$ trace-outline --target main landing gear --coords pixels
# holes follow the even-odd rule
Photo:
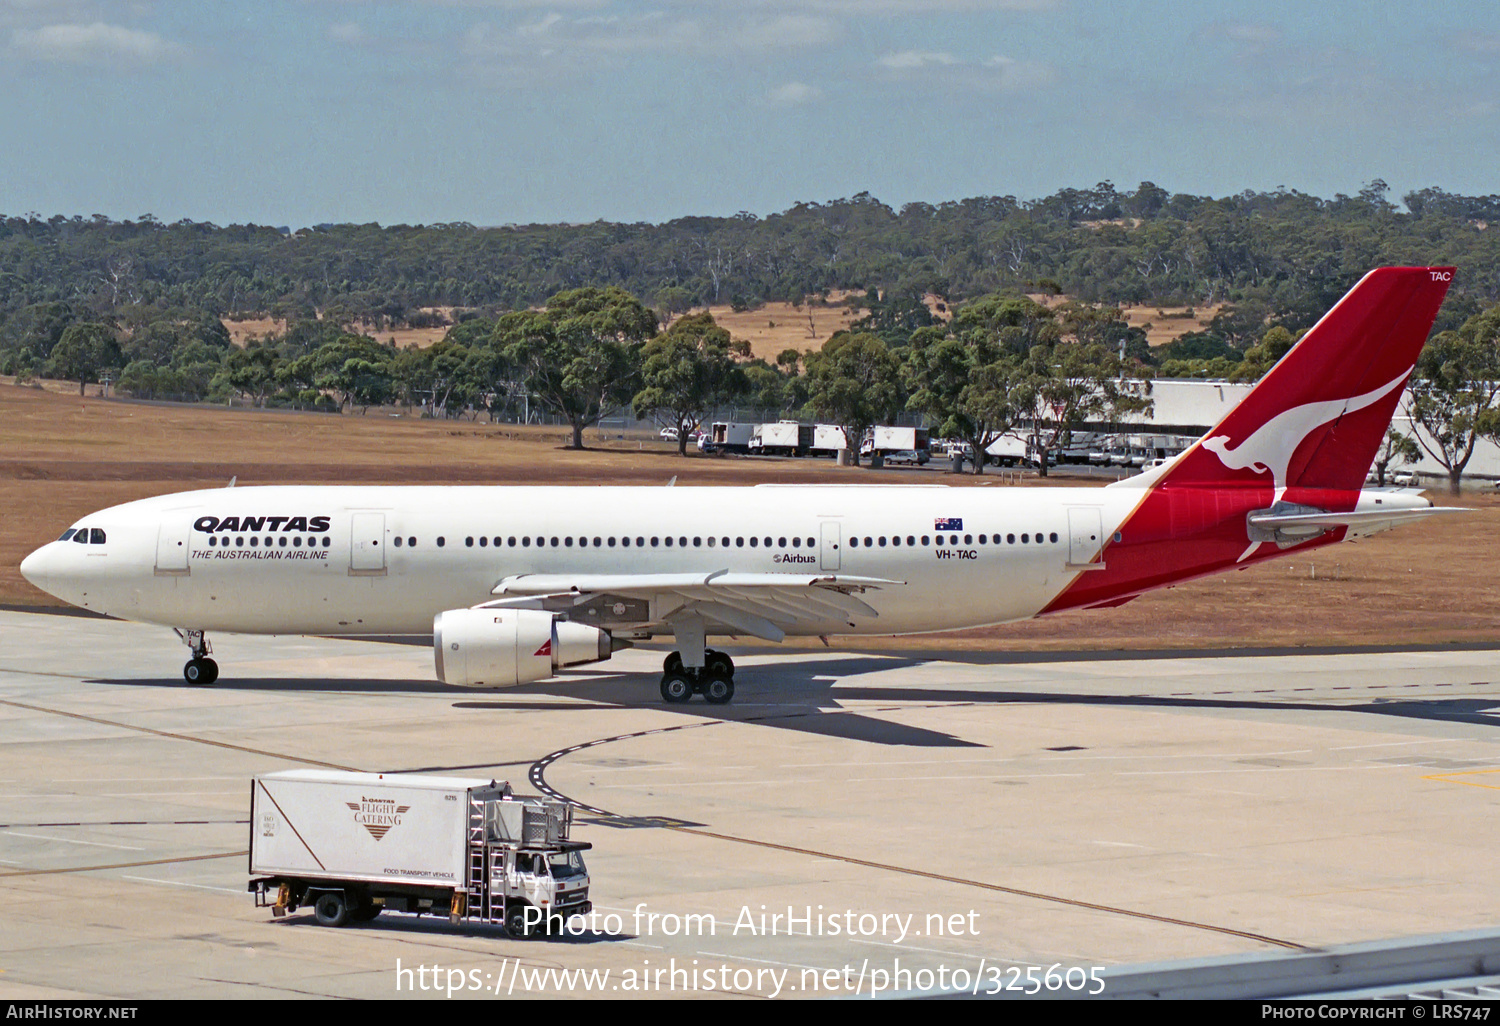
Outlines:
[[[185,665],[183,673],[188,684],[196,686],[213,684],[218,676],[218,667],[216,662],[208,656],[212,649],[202,630],[174,629],[178,636],[190,649],[192,657]]]
[[[735,668],[732,660],[727,654],[707,648],[704,652],[704,665],[700,667],[686,667],[681,653],[674,651],[666,657],[660,688],[663,699],[670,704],[684,703],[700,692],[709,704],[727,704],[734,696],[733,674]]]

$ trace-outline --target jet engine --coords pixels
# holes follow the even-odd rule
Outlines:
[[[596,628],[559,619],[550,613],[536,610],[476,608],[445,611],[434,618],[434,649],[437,678],[449,685],[498,688],[523,684],[550,677],[560,668],[609,659],[615,646],[609,634]]]

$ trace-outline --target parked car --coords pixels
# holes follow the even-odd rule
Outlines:
[[[885,455],[884,461],[889,464],[923,465],[929,461],[928,453],[924,450],[908,449],[910,450],[896,450]]]
[[[678,440],[678,432],[676,428],[668,426],[661,429],[659,433],[661,439],[667,441],[672,441],[674,442]]]

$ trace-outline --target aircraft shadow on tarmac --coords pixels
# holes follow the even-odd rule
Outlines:
[[[278,692],[415,693],[470,697],[452,704],[456,710],[595,712],[602,708],[653,708],[698,720],[744,723],[884,745],[940,748],[985,746],[944,732],[893,722],[846,708],[842,702],[895,702],[890,708],[864,712],[896,711],[918,703],[944,706],[1081,705],[1182,710],[1356,712],[1448,723],[1500,727],[1500,701],[1487,698],[1385,698],[1334,703],[1213,697],[1086,694],[1039,690],[1007,691],[923,686],[897,687],[840,683],[845,678],[924,664],[928,659],[886,656],[827,660],[799,665],[800,674],[781,668],[744,667],[734,704],[710,706],[698,699],[675,706],[661,702],[655,675],[611,672],[572,673],[566,678],[493,691],[454,687],[430,680],[369,680],[317,678],[223,678],[211,688]],[[91,679],[87,683],[116,686],[190,688],[180,679]],[[538,701],[547,695],[559,701]]]

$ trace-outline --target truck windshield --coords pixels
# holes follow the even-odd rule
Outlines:
[[[562,852],[560,853],[553,853],[548,857],[554,878],[563,878],[584,875],[586,871],[580,852]]]

